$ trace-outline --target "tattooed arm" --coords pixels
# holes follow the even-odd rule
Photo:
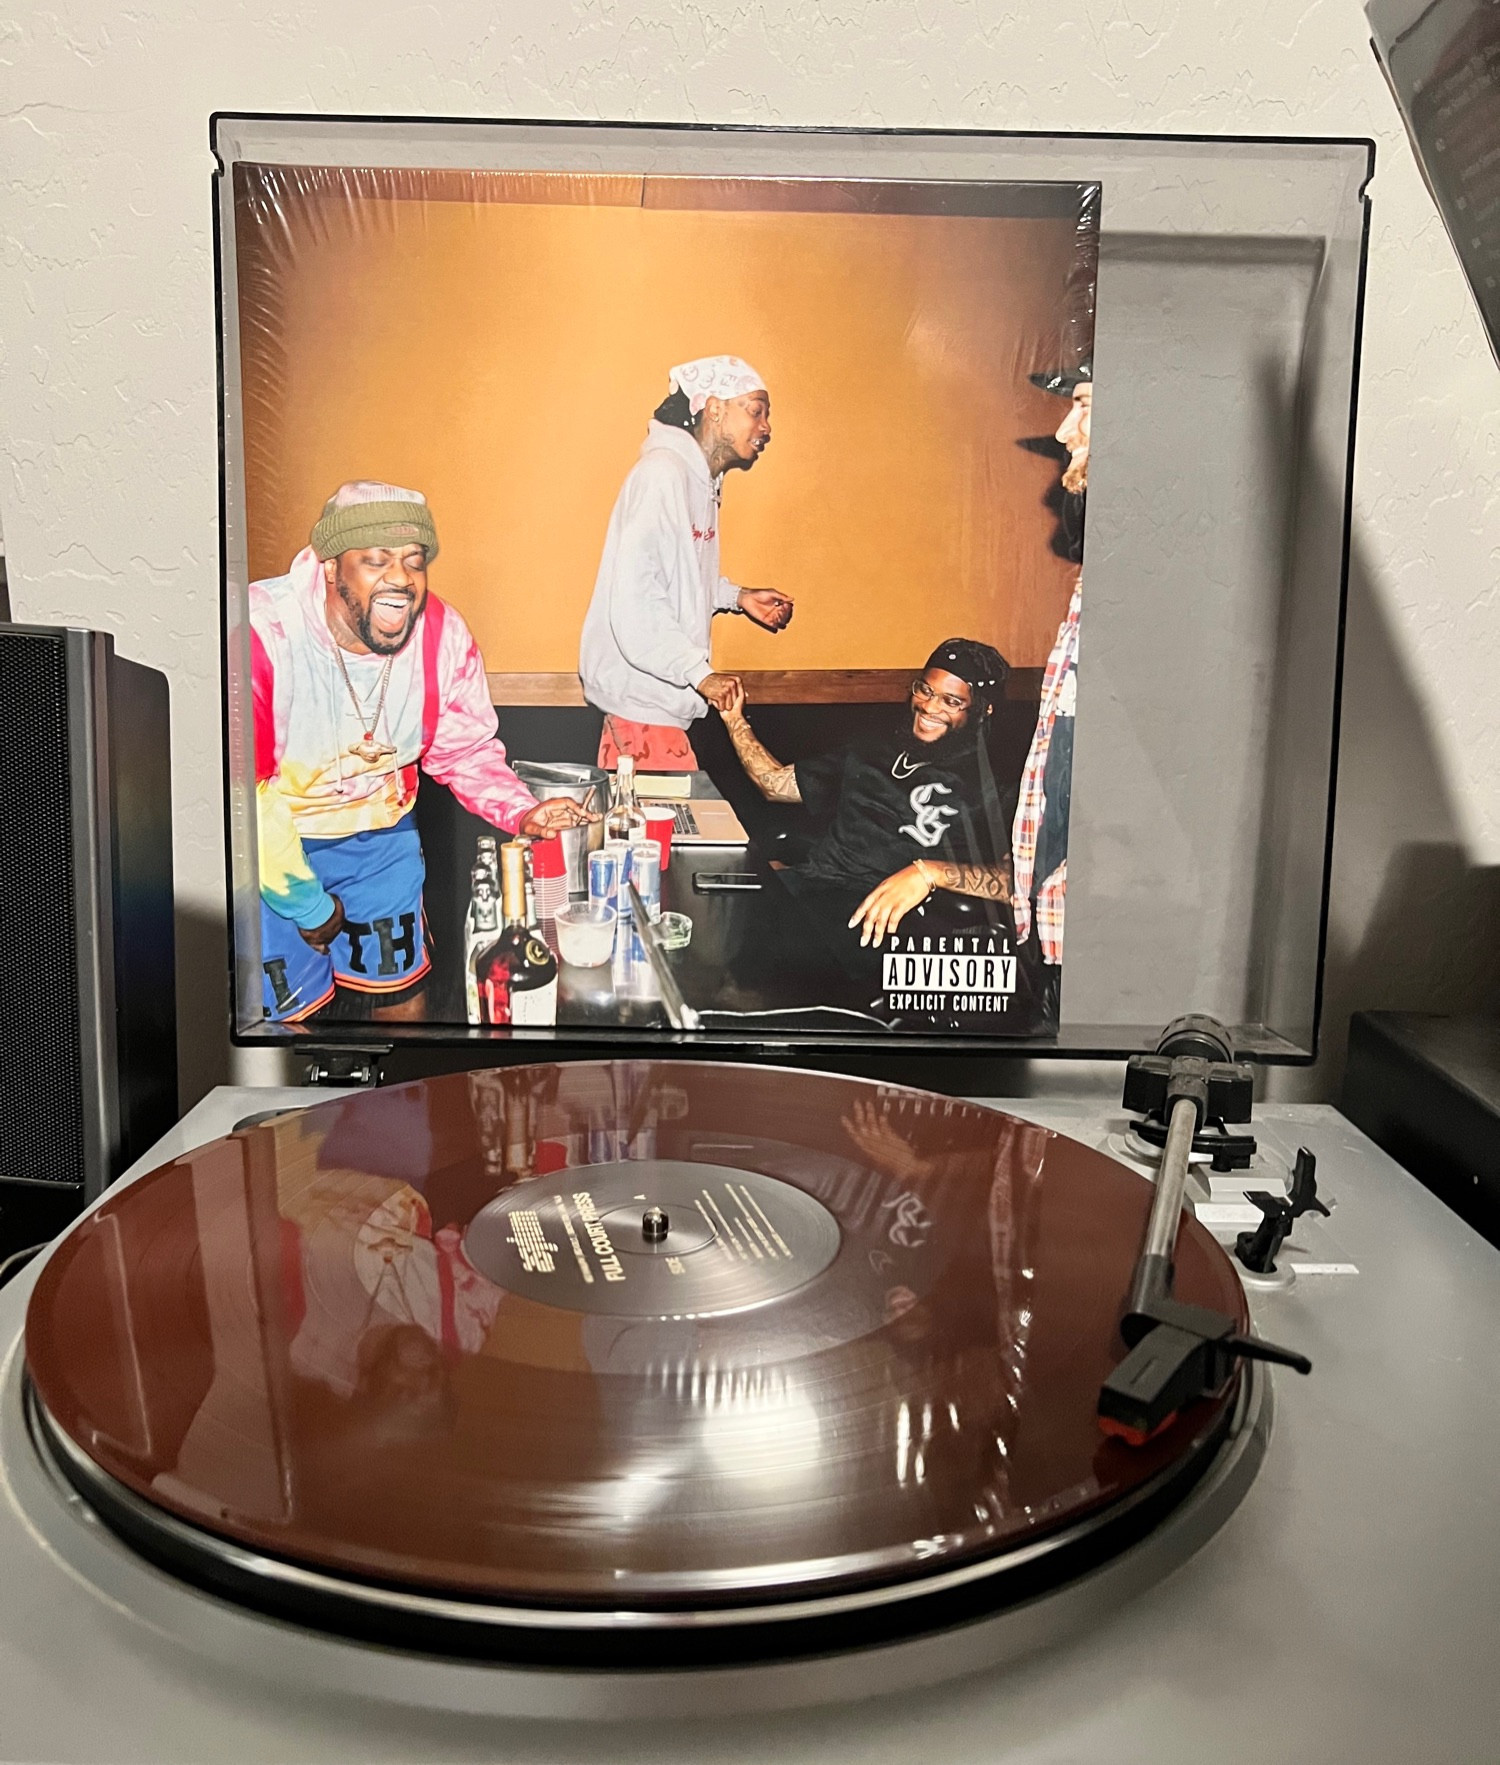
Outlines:
[[[748,775],[768,801],[792,804],[800,803],[802,799],[797,785],[794,766],[782,766],[756,738],[745,715],[745,695],[742,683],[736,679],[727,706],[720,708],[724,723],[737,754]]]
[[[849,927],[861,929],[861,945],[879,944],[887,934],[895,932],[905,915],[922,903],[935,888],[1009,904],[1012,890],[1012,867],[1009,858],[999,865],[962,865],[923,858],[884,880],[864,898],[849,921]]]
[[[965,865],[921,859],[914,865],[936,887],[960,894],[1009,904],[1012,898],[1012,866],[1009,860],[997,865]]]

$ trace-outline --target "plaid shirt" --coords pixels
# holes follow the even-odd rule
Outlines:
[[[1076,672],[1081,599],[1081,577],[1075,584],[1068,611],[1046,666],[1036,727],[1023,776],[1013,829],[1014,911],[1018,942],[1026,943],[1031,931],[1033,893],[1035,897],[1037,930],[1045,962],[1058,965],[1062,962],[1066,860],[1037,888],[1034,873],[1037,843],[1045,810],[1044,779],[1052,732],[1069,679]]]

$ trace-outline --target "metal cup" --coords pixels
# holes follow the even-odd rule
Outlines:
[[[599,767],[567,762],[548,763],[521,761],[514,765],[515,773],[540,801],[569,796],[586,810],[602,808],[607,774]],[[568,893],[582,897],[588,890],[588,857],[604,842],[603,820],[586,826],[564,830],[559,834],[565,861]]]

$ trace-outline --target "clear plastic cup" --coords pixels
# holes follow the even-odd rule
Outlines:
[[[614,951],[617,916],[614,907],[600,902],[570,902],[559,909],[554,922],[561,960],[572,966],[584,968],[598,967],[610,961]]]

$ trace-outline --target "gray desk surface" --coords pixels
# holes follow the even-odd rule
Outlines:
[[[28,1530],[0,1488],[0,1756],[9,1761],[485,1760],[547,1765],[863,1761],[873,1765],[1128,1762],[1476,1762],[1500,1759],[1500,1675],[1492,1662],[1500,1589],[1495,1467],[1500,1461],[1500,1257],[1329,1107],[1266,1106],[1257,1116],[1263,1138],[1285,1155],[1303,1142],[1316,1151],[1341,1244],[1359,1264],[1358,1276],[1306,1277],[1288,1292],[1251,1301],[1261,1331],[1306,1350],[1316,1364],[1311,1379],[1278,1378],[1276,1428],[1261,1476],[1222,1532],[1181,1571],[1070,1645],[938,1690],[847,1706],[710,1723],[552,1725],[460,1718],[326,1696],[315,1699],[257,1678],[252,1661],[234,1675],[164,1642],[75,1581]],[[224,1131],[249,1110],[308,1099],[305,1092],[221,1091],[204,1100],[140,1169]],[[1114,1117],[1103,1103],[1052,1098],[1006,1107],[1097,1144]],[[30,1271],[0,1294],[0,1353],[14,1343],[31,1283]]]

